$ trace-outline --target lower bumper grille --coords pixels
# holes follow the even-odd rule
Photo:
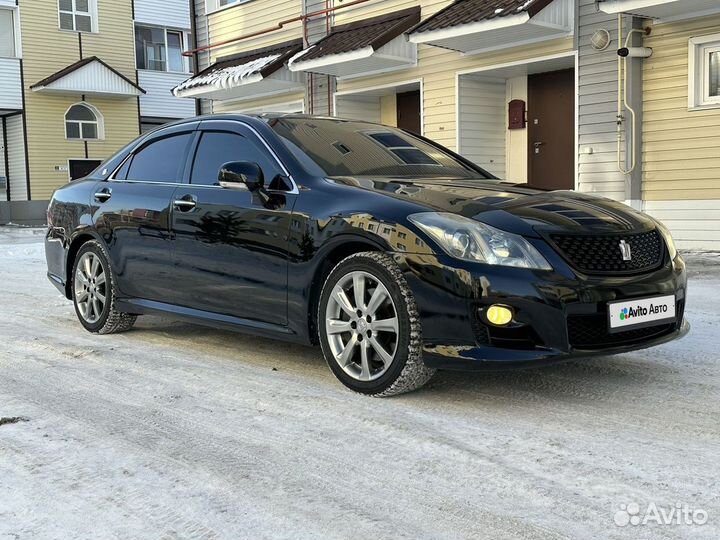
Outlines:
[[[612,333],[609,332],[607,314],[602,314],[569,316],[567,320],[569,343],[574,348],[595,350],[635,344],[655,338],[659,338],[676,330],[677,326],[676,322]]]

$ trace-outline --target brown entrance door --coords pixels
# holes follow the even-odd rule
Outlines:
[[[574,148],[574,133],[575,93],[574,69],[528,75],[528,182],[531,186],[546,189],[574,189],[575,181]]]
[[[396,94],[397,110],[397,126],[401,128],[417,134],[421,134],[421,109],[420,90],[405,92]]]

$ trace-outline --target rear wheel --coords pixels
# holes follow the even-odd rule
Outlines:
[[[422,363],[422,332],[415,299],[398,266],[388,255],[375,252],[366,252],[349,256],[338,264],[329,275],[321,293],[318,316],[319,339],[328,365],[340,381],[354,391],[375,396],[388,396],[406,392],[422,387],[432,376],[435,371]]]
[[[72,286],[73,300],[77,316],[83,326],[90,332],[104,334],[116,333],[128,330],[133,326],[137,316],[117,311],[115,307],[116,293],[115,282],[110,267],[109,260],[102,245],[96,241],[89,241],[82,246],[78,252],[74,262],[72,276],[73,281]]]

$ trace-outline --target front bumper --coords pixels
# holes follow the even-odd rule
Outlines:
[[[679,257],[653,272],[637,276],[590,277],[577,275],[568,266],[558,265],[552,272],[492,266],[460,261],[441,255],[417,254],[394,254],[416,298],[421,317],[423,332],[424,360],[428,366],[444,369],[472,370],[532,367],[587,356],[617,354],[658,345],[684,336],[690,329],[684,318],[687,281],[684,261]],[[675,294],[677,318],[674,322],[637,330],[609,333],[607,318],[607,302]],[[485,307],[497,303],[511,306],[515,313],[514,323],[505,328],[498,328],[488,324],[483,315]]]

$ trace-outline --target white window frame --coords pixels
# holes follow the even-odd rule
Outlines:
[[[20,38],[20,31],[21,33],[19,10],[15,5],[6,5],[0,2],[0,10],[6,10],[10,12],[12,19],[14,46],[14,56],[6,57],[0,56],[0,58],[22,58],[22,47],[21,49],[22,42]]]
[[[689,99],[688,106],[690,110],[701,110],[711,108],[720,108],[720,96],[709,96],[709,73],[710,68],[709,61],[710,53],[714,52],[720,54],[720,33],[692,38],[689,41],[688,76],[688,95]]]
[[[206,0],[206,14],[210,14],[234,7],[251,1],[252,0],[231,0],[228,4],[224,5],[220,5],[220,0]]]
[[[99,31],[98,17],[97,4],[97,0],[88,0],[88,12],[82,11],[78,11],[76,8],[76,0],[70,0],[72,3],[72,11],[61,10],[60,5],[60,0],[57,0],[58,20],[58,27],[61,31],[79,33],[88,33],[87,31],[77,30],[76,25],[75,15],[78,14],[85,16],[90,16],[91,20],[91,29],[89,33],[98,33]],[[61,28],[61,21],[60,16],[62,14],[70,14],[73,18],[73,29]]]
[[[189,43],[189,35],[187,31],[169,27],[163,27],[140,23],[136,23],[134,27],[134,41],[136,40],[137,30],[138,27],[145,28],[158,29],[164,31],[164,39],[166,59],[166,70],[155,70],[147,68],[139,68],[137,65],[137,56],[136,59],[136,70],[158,73],[170,73],[191,74],[189,58],[184,56],[181,56],[183,67],[183,71],[173,71],[169,69],[169,57],[168,53],[169,49],[168,40],[168,32],[179,34],[181,38],[181,53],[185,48],[187,43]]]
[[[77,102],[70,105],[63,115],[63,124],[65,135],[65,139],[68,141],[101,141],[105,139],[104,122],[104,117],[96,107],[87,102]],[[79,124],[80,128],[79,130],[80,136],[79,138],[69,138],[67,135],[67,115],[71,109],[78,105],[83,106],[89,109],[95,116],[96,121],[84,121],[70,120],[70,122]],[[97,136],[96,138],[86,138],[82,137],[82,124],[95,124]]]

